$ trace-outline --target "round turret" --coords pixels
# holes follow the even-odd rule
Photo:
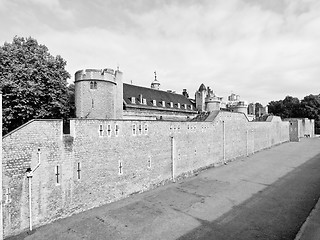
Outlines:
[[[221,105],[221,101],[218,97],[214,96],[210,96],[212,97],[207,97],[206,100],[206,111],[210,112],[220,110]]]
[[[123,87],[121,78],[122,74],[120,71],[116,71],[106,68],[108,69],[90,69],[80,70],[75,73],[75,97],[76,113],[76,117],[81,118],[93,118],[97,119],[114,118],[122,118]]]

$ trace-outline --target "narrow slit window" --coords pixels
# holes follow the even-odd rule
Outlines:
[[[58,164],[55,168],[55,174],[56,180],[56,184],[60,184],[60,170]]]
[[[103,135],[103,126],[101,123],[99,126],[99,136],[102,137]]]
[[[144,132],[146,136],[148,133],[148,124],[145,124],[144,127]]]
[[[77,164],[77,179],[80,180],[81,178],[81,164],[79,161]]]
[[[117,123],[115,126],[115,136],[118,136],[119,134],[119,126]]]
[[[4,202],[9,203],[11,202],[11,192],[10,188],[7,188],[6,191],[6,201]]]
[[[93,86],[94,89],[97,89],[97,83],[98,82],[94,81]]]
[[[139,124],[139,135],[143,134],[142,133],[142,126],[143,125]]]
[[[150,169],[152,165],[151,164],[151,156],[149,156],[148,161],[148,168]]]
[[[121,161],[119,161],[119,173],[118,171],[119,175],[121,175],[123,174],[123,166]]]
[[[136,125],[134,123],[132,126],[132,134],[135,135],[136,135]]]
[[[111,126],[109,123],[107,126],[107,134],[109,138],[111,135],[112,129],[111,131]]]
[[[94,101],[93,98],[91,104],[92,102],[92,108],[94,108]]]

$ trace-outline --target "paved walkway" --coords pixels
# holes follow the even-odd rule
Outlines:
[[[129,198],[69,217],[39,228],[32,233],[25,233],[10,239],[115,239],[164,239],[168,240],[181,239],[279,239],[294,239],[299,230],[320,197],[320,138],[304,139],[300,142],[289,142],[236,161],[224,166],[207,170],[194,177],[160,187],[154,190],[133,196]]]
[[[307,219],[307,220],[303,225],[298,234],[295,240],[319,240],[320,238],[320,198],[317,204]]]

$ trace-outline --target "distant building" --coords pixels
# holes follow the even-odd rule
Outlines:
[[[248,113],[247,109],[248,107],[248,103],[246,101],[240,100],[240,96],[233,93],[228,97],[227,108],[228,110],[232,112],[244,113],[246,116]]]
[[[207,112],[215,111],[220,110],[221,106],[221,103],[223,98],[216,95],[213,90],[208,87],[206,88],[204,84],[202,83],[199,88],[199,89],[195,94],[196,109],[200,112],[206,111]]]
[[[263,106],[259,103],[250,103],[248,106],[248,114],[249,118],[252,118],[252,120],[260,118],[264,116],[268,115],[268,106]],[[263,117],[262,119],[264,119]]]

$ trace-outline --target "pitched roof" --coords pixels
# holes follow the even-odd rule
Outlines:
[[[183,110],[195,110],[194,103],[187,98],[181,94],[172,93],[164,91],[132,85],[123,83],[123,98],[126,105],[134,105],[139,106],[139,105],[152,108],[163,108],[162,101],[165,101],[165,107],[169,110],[176,109]],[[143,102],[140,102],[140,95],[142,95],[142,99],[146,99],[146,104],[143,104]],[[135,103],[131,103],[132,97],[135,97]],[[155,107],[152,100],[156,100],[156,105]],[[174,104],[172,109],[170,105],[171,101]],[[183,108],[185,103],[187,105],[187,109]],[[178,103],[180,103],[180,109],[178,107]],[[192,108],[189,106],[192,105]]]

